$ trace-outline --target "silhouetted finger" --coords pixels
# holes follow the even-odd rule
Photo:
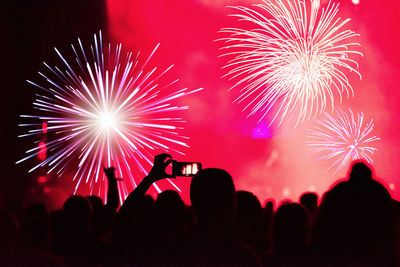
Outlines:
[[[165,162],[165,166],[167,166],[175,160],[169,159]]]
[[[164,159],[168,158],[172,158],[172,156],[170,154],[166,153],[161,153],[163,154],[156,155],[155,158],[164,158]]]

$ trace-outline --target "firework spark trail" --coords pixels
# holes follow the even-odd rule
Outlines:
[[[327,171],[334,169],[334,174],[346,167],[349,162],[358,159],[364,159],[372,165],[372,157],[376,150],[372,143],[381,139],[372,135],[374,124],[372,119],[368,122],[364,120],[364,116],[362,112],[355,115],[349,108],[348,114],[340,109],[333,114],[323,113],[320,120],[316,121],[315,125],[312,129],[308,130],[306,146],[310,147],[310,151],[317,159],[327,161],[330,165]]]
[[[244,104],[243,111],[249,110],[249,116],[261,112],[260,121],[265,118],[271,110],[274,114],[271,119],[270,126],[276,119],[281,124],[285,117],[297,118],[296,125],[319,114],[329,105],[333,110],[336,93],[341,101],[344,94],[347,98],[354,93],[346,75],[349,71],[355,73],[361,78],[361,74],[357,71],[358,65],[354,58],[355,55],[363,55],[356,49],[360,45],[351,39],[359,35],[350,30],[343,30],[349,19],[343,20],[337,17],[338,9],[338,4],[329,2],[325,8],[321,8],[319,0],[304,1],[300,0],[290,0],[285,3],[281,0],[267,0],[262,4],[256,4],[254,9],[239,6],[231,7],[239,12],[231,16],[254,25],[250,30],[236,28],[224,28],[220,32],[229,36],[218,40],[225,41],[225,45],[222,49],[228,51],[221,56],[233,57],[224,68],[228,70],[225,76],[238,81],[232,88],[240,88],[240,93],[235,102]]]
[[[165,82],[164,77],[172,66],[157,74],[157,68],[147,69],[147,64],[159,46],[158,44],[141,65],[139,61],[139,52],[134,58],[132,53],[127,53],[125,60],[121,51],[121,43],[113,50],[110,44],[103,50],[101,31],[99,35],[94,34],[94,45],[90,49],[92,57],[88,56],[79,38],[78,47],[72,46],[77,66],[71,66],[58,50],[54,48],[65,68],[64,72],[57,66],[53,68],[43,62],[50,75],[39,73],[48,83],[46,87],[28,80],[27,82],[40,89],[42,93],[37,93],[33,105],[40,115],[20,115],[25,119],[36,120],[36,123],[25,123],[18,126],[30,128],[26,134],[20,135],[22,137],[37,135],[42,131],[37,127],[46,120],[49,139],[46,145],[50,153],[49,157],[29,170],[29,173],[40,167],[46,166],[48,173],[56,172],[60,177],[67,171],[75,171],[74,181],[76,181],[75,193],[82,182],[89,183],[92,193],[96,184],[100,195],[106,196],[106,184],[102,166],[116,166],[119,176],[124,177],[124,182],[120,184],[120,200],[123,200],[131,189],[136,187],[137,172],[132,176],[132,172],[138,170],[147,175],[147,170],[151,166],[154,153],[161,151],[184,154],[180,149],[188,146],[186,142],[188,138],[180,134],[184,120],[176,115],[179,111],[186,110],[188,106],[178,106],[173,104],[175,100],[201,90],[173,89],[177,81]],[[39,148],[35,147],[26,151],[27,156],[17,162],[17,164],[34,157],[39,153]],[[172,181],[167,179],[175,188],[180,191]],[[156,190],[160,192],[160,188],[154,183]]]

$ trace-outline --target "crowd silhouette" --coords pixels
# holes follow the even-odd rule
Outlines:
[[[177,191],[169,190],[163,191],[154,199],[145,193],[154,182],[170,177],[165,171],[172,158],[167,153],[155,156],[154,165],[150,172],[119,207],[117,182],[119,178],[115,177],[113,167],[104,170],[108,179],[108,200],[106,205],[98,196],[85,196],[72,195],[65,201],[61,210],[49,212],[43,203],[33,204],[25,208],[20,202],[13,200],[3,203],[0,209],[0,266],[7,266],[399,266],[399,225],[400,205],[390,195],[383,185],[375,179],[371,168],[367,163],[359,161],[352,164],[347,179],[333,186],[322,197],[320,201],[315,193],[305,192],[297,202],[284,202],[275,209],[272,200],[262,206],[256,195],[246,191],[236,191],[232,177],[227,171],[216,168],[203,169],[192,178],[190,189],[191,206],[185,205]]]

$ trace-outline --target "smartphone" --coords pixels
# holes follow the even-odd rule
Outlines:
[[[202,168],[202,167],[201,163],[195,162],[183,162],[173,161],[172,164],[172,175],[175,176],[180,176],[189,177],[193,176],[199,172]]]

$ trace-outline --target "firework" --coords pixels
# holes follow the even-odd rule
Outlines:
[[[362,112],[355,115],[350,109],[347,113],[339,109],[333,114],[323,113],[320,120],[316,121],[315,125],[312,129],[308,130],[306,145],[310,148],[312,154],[318,159],[326,161],[330,164],[327,170],[334,170],[333,174],[346,167],[349,162],[358,159],[363,159],[372,164],[372,157],[377,149],[373,146],[375,141],[381,139],[372,135],[374,124],[372,119],[368,122],[364,120],[364,116]]]
[[[157,68],[147,68],[148,63],[158,48],[158,44],[145,60],[141,64],[139,54],[127,53],[125,58],[121,50],[121,44],[113,47],[109,44],[103,47],[101,33],[94,36],[94,44],[88,54],[79,38],[77,46],[72,45],[76,63],[70,64],[55,47],[55,51],[61,60],[64,70],[60,67],[52,67],[44,63],[46,70],[49,74],[39,73],[48,84],[44,85],[27,80],[29,83],[40,89],[33,104],[39,115],[20,115],[25,120],[36,120],[32,123],[26,123],[18,125],[31,129],[19,137],[38,135],[42,130],[37,128],[43,121],[47,122],[48,140],[46,144],[49,157],[33,167],[29,172],[44,166],[49,174],[53,172],[60,176],[67,172],[74,172],[75,193],[82,182],[89,184],[93,192],[106,197],[106,184],[102,166],[115,166],[119,175],[125,179],[120,185],[120,201],[124,199],[131,189],[136,187],[137,178],[147,174],[147,170],[151,167],[154,154],[161,152],[174,152],[182,154],[181,148],[188,147],[186,142],[188,138],[181,135],[182,127],[185,121],[177,115],[179,111],[186,110],[188,106],[179,106],[173,103],[177,99],[201,90],[175,89],[178,80],[167,81],[166,74],[172,66],[163,71],[157,71]],[[27,156],[17,162],[19,163],[34,157],[40,152],[38,146],[26,151]],[[179,188],[170,180],[168,181],[179,190]],[[155,188],[160,191],[159,187],[155,184]]]
[[[222,56],[228,56],[232,58],[225,67],[227,71],[226,76],[237,81],[231,89],[240,88],[239,96],[233,101],[244,105],[243,111],[247,111],[249,116],[260,113],[260,121],[273,111],[269,116],[271,125],[276,119],[279,127],[285,117],[296,119],[296,125],[319,114],[329,105],[333,109],[336,94],[342,100],[343,96],[350,97],[354,93],[346,74],[352,72],[361,78],[355,58],[360,55],[358,43],[351,40],[358,35],[354,31],[343,29],[350,19],[343,20],[337,17],[338,5],[330,2],[322,9],[319,0],[304,1],[300,0],[292,0],[284,2],[280,0],[268,0],[261,4],[257,4],[253,9],[245,7],[232,7],[239,13],[231,15],[252,26],[250,30],[238,28],[225,28],[220,31],[229,36],[219,39],[225,41],[225,45],[222,49],[227,50]]]

